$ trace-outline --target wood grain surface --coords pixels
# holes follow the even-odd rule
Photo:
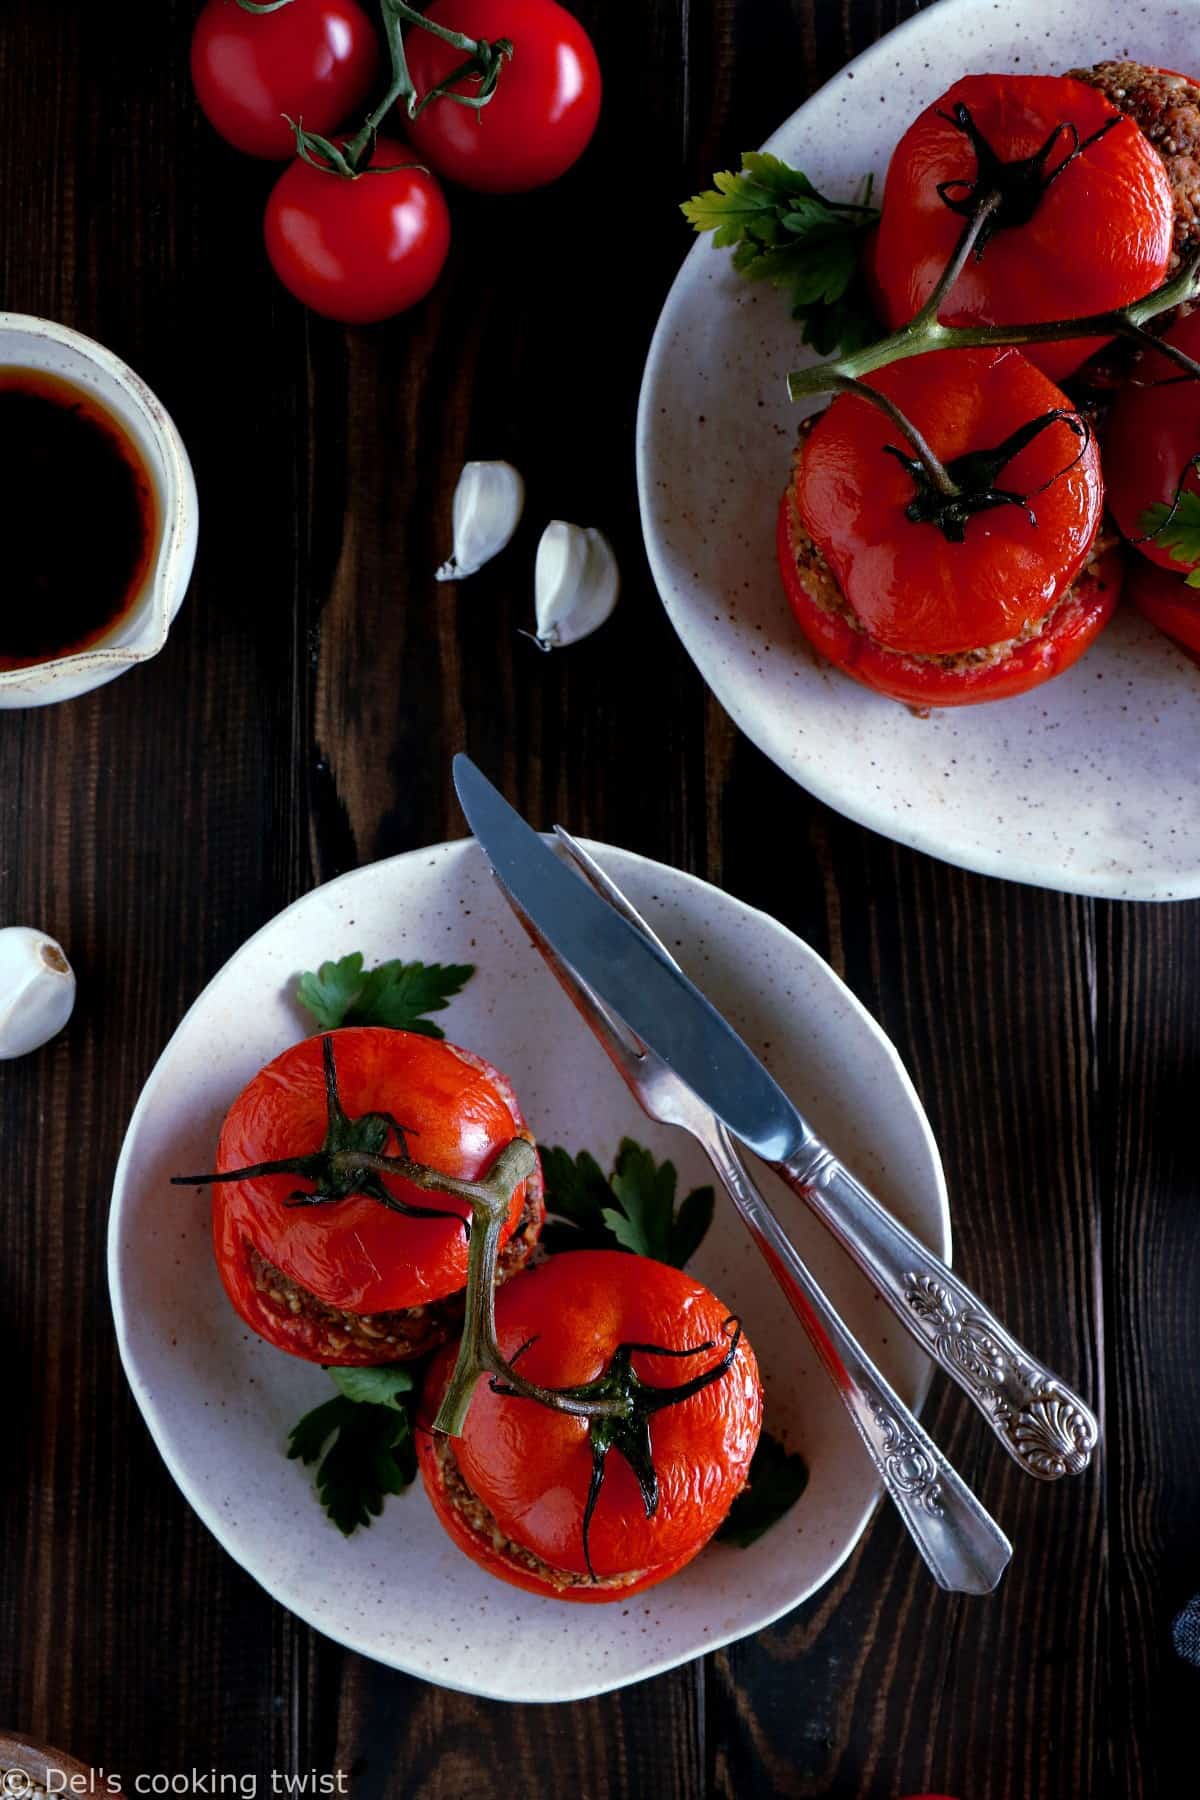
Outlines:
[[[802,1795],[892,1797],[930,1788],[970,1800],[1132,1800],[1194,1792],[1197,1679],[1171,1658],[1169,1619],[1200,1582],[1200,1248],[1193,1101],[1200,1051],[1198,907],[1101,905],[964,875],[845,823],[789,784],[716,709],[666,623],[642,556],[634,498],[631,430],[644,348],[687,235],[674,202],[768,131],[839,64],[911,10],[904,0],[576,0],[607,71],[607,106],[595,148],[561,188],[509,202],[454,197],[455,243],[445,280],[423,308],[382,328],[349,332],[306,315],[270,279],[259,240],[269,172],[227,151],[195,114],[185,66],[193,6],[184,0],[4,0],[0,10],[0,266],[3,306],[58,318],[98,337],[142,372],[176,417],[195,462],[203,511],[196,579],[165,653],[154,663],[71,705],[0,717],[0,922],[33,922],[61,936],[81,976],[78,1012],[59,1041],[0,1074],[5,1460],[0,1597],[0,1724],[122,1773],[233,1771],[346,1771],[360,1800]],[[900,1047],[940,1137],[955,1207],[956,1259],[1022,1336],[1102,1403],[1108,1452],[1082,1482],[1048,1490],[1023,1481],[954,1390],[936,1384],[927,1422],[1015,1539],[1017,1556],[1000,1594],[982,1603],[936,1593],[887,1510],[827,1590],[759,1637],[621,1694],[562,1708],[505,1707],[446,1693],[347,1655],[277,1608],[209,1537],[179,1497],[142,1425],[117,1361],[105,1284],[105,1222],[114,1161],[137,1092],[185,1006],[244,937],[313,883],[378,856],[462,834],[447,765],[466,746],[528,813],[690,868],[779,917],[830,959]],[[528,476],[534,523],[557,513],[610,531],[627,580],[617,618],[587,647],[545,658],[515,634],[529,619],[528,554],[511,556],[455,593],[429,580],[447,545],[452,484],[466,455],[511,457]],[[1190,1744],[1191,1783],[1172,1778]]]

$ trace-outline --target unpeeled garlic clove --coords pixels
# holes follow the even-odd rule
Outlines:
[[[524,502],[524,481],[513,465],[503,461],[471,461],[464,466],[453,497],[453,550],[449,559],[435,572],[438,581],[454,581],[474,574],[509,543],[521,518]]]
[[[0,1061],[23,1056],[49,1041],[65,1026],[73,1010],[76,987],[75,975],[60,945],[48,935],[29,927],[11,926],[0,930]]]
[[[619,571],[612,547],[600,531],[553,519],[547,526],[538,545],[535,564],[536,641],[544,651],[565,647],[590,635],[611,615],[619,594]]]

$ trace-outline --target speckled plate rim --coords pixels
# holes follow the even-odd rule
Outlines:
[[[711,250],[707,240],[697,239],[686,256],[666,296],[649,347],[640,388],[635,430],[636,478],[643,539],[653,578],[671,623],[709,688],[740,730],[782,770],[824,804],[845,817],[903,845],[978,874],[1086,897],[1161,902],[1200,898],[1200,858],[1167,878],[1128,869],[1117,879],[1096,873],[1057,873],[1041,861],[1027,861],[1018,853],[1008,855],[1002,864],[981,852],[948,848],[935,825],[904,818],[886,805],[873,806],[868,798],[856,799],[853,786],[807,767],[801,772],[760,736],[755,708],[742,696],[752,694],[751,684],[740,684],[733,674],[714,668],[691,644],[683,609],[676,597],[669,548],[657,525],[650,450],[652,410],[660,401],[659,376],[668,356],[675,305]],[[902,56],[910,40],[920,40],[936,16],[939,27],[953,32],[952,14],[982,10],[981,0],[940,0],[908,17],[838,70],[768,137],[760,149],[782,155],[794,123],[811,103],[896,53]],[[1182,0],[1169,11],[1200,13],[1194,0]],[[1004,10],[1010,15],[1025,10],[1008,0]],[[802,349],[795,359],[798,366],[811,357]],[[1029,0],[1029,13],[1038,12],[1037,0]],[[988,10],[1001,10],[994,0]]]
[[[107,1277],[117,1343],[125,1375],[151,1437],[171,1477],[195,1513],[227,1554],[279,1604],[322,1635],[373,1661],[441,1687],[483,1698],[523,1704],[556,1704],[590,1698],[647,1680],[759,1632],[794,1610],[827,1585],[853,1554],[882,1498],[882,1485],[875,1483],[866,1504],[848,1525],[845,1542],[803,1591],[791,1593],[752,1622],[707,1639],[685,1653],[648,1656],[644,1666],[614,1679],[563,1684],[556,1691],[517,1694],[397,1657],[382,1656],[377,1645],[332,1624],[318,1609],[307,1609],[302,1597],[266,1579],[227,1531],[208,1493],[174,1450],[169,1421],[140,1377],[124,1302],[121,1256],[122,1220],[140,1121],[153,1108],[174,1047],[188,1034],[190,1023],[213,987],[242,962],[253,957],[257,944],[319,895],[328,896],[351,888],[368,872],[391,868],[402,878],[405,866],[453,856],[474,840],[460,839],[407,852],[352,871],[310,890],[266,922],[231,955],[192,1002],[156,1060],[131,1115],[114,1175],[107,1244]],[[583,838],[583,846],[602,859],[612,857],[657,875],[666,875],[695,890],[705,890],[744,917],[748,927],[779,938],[824,981],[882,1053],[918,1129],[934,1180],[928,1190],[930,1246],[949,1264],[953,1256],[949,1198],[938,1145],[911,1077],[887,1034],[834,970],[804,941],[775,918],[686,871],[672,869],[640,854]],[[910,1406],[919,1415],[933,1377],[933,1364],[923,1362]]]

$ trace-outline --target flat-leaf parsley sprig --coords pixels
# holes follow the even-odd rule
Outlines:
[[[554,1217],[542,1236],[550,1250],[622,1248],[681,1269],[695,1252],[711,1224],[715,1195],[711,1185],[694,1189],[676,1206],[677,1172],[671,1161],[657,1163],[652,1153],[628,1137],[621,1142],[611,1176],[606,1178],[594,1157],[586,1150],[573,1157],[564,1148],[542,1147],[541,1153],[547,1209]]]
[[[320,1503],[332,1521],[346,1537],[381,1513],[386,1495],[401,1493],[415,1480],[417,1469],[411,1410],[415,1402],[413,1371],[407,1365],[382,1365],[370,1367],[332,1367],[327,1370],[340,1392],[302,1417],[289,1433],[289,1457],[310,1465],[317,1463],[316,1485]]]
[[[714,176],[714,187],[683,203],[681,210],[697,232],[712,231],[715,246],[732,249],[734,267],[749,278],[791,288],[794,316],[803,324],[803,338],[822,355],[859,350],[878,335],[878,324],[860,268],[863,241],[880,216],[871,203],[872,177],[866,177],[855,200],[840,203],[822,195],[805,175],[771,153],[743,153],[740,171],[721,171]]]
[[[365,970],[363,953],[355,952],[300,975],[295,987],[296,998],[321,1030],[332,1030],[344,1025],[372,1025],[404,1030],[437,1039],[445,1038],[443,1030],[425,1015],[445,1009],[474,973],[474,965],[445,965],[393,960]]]

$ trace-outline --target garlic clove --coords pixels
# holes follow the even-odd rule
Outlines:
[[[525,489],[522,475],[510,464],[503,461],[468,461],[460,475],[453,501],[453,550],[449,559],[435,572],[437,581],[453,581],[472,575],[508,545],[522,516]]]
[[[11,926],[0,930],[0,1061],[20,1057],[44,1045],[65,1026],[73,1010],[76,988],[75,976],[61,947],[54,939],[31,927]]]
[[[619,572],[615,555],[607,539],[596,528],[585,528],[554,519],[547,526],[538,545],[535,564],[536,641],[544,651],[565,647],[588,636],[607,620],[615,606],[619,592]]]

